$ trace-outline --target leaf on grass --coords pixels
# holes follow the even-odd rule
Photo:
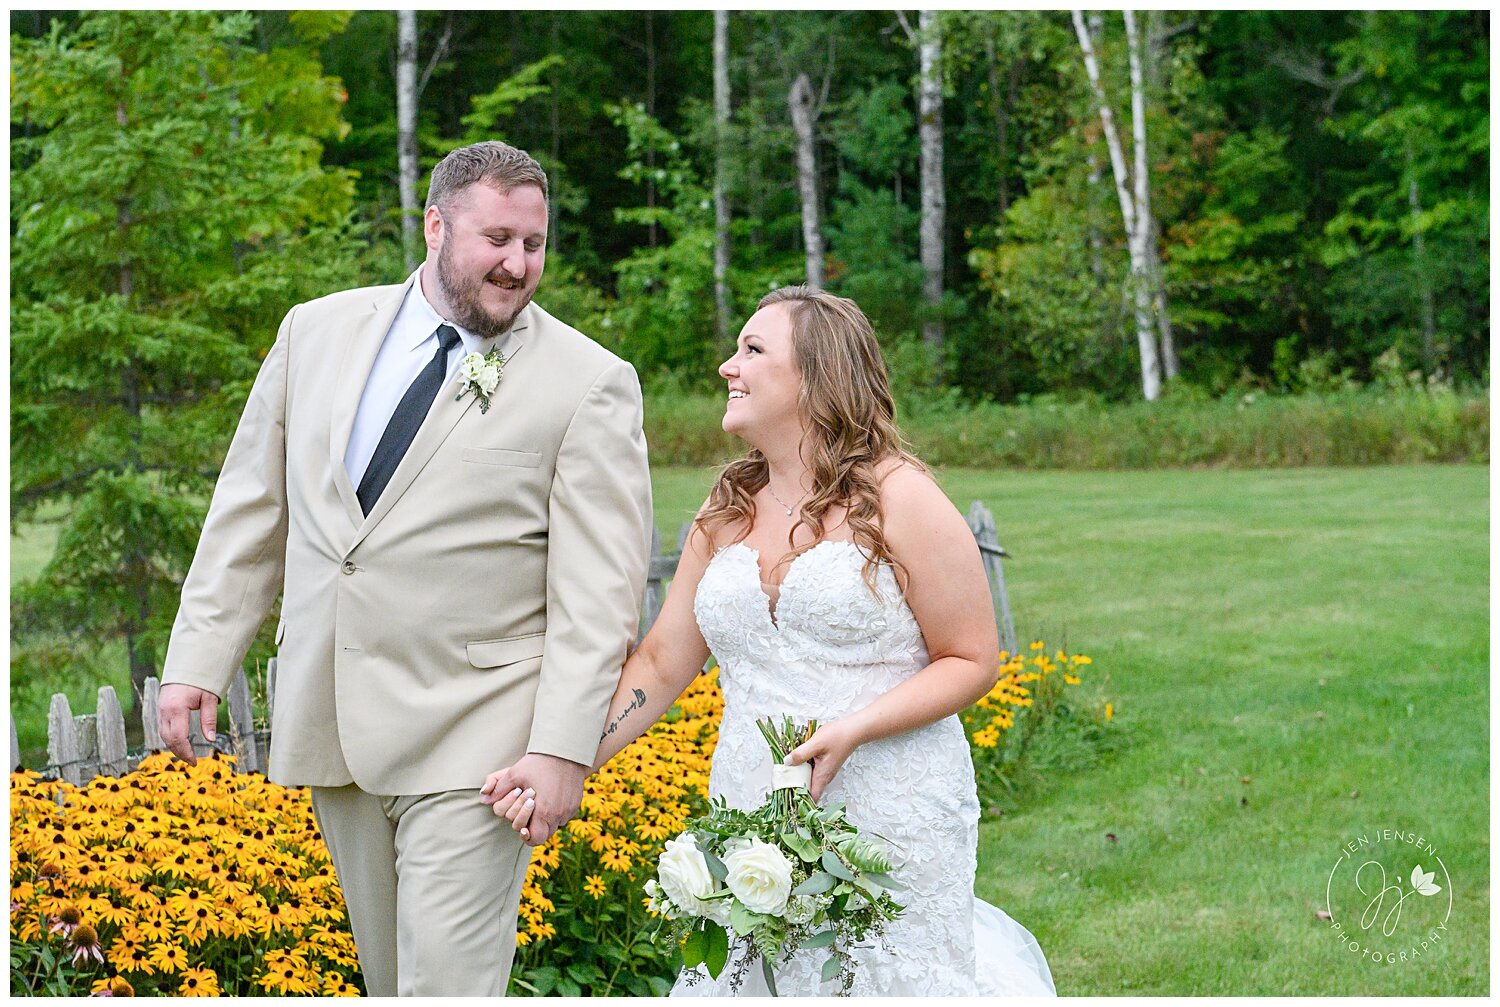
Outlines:
[[[1441,891],[1441,887],[1433,883],[1435,872],[1423,872],[1420,864],[1414,866],[1410,879],[1413,889],[1425,896],[1434,895]]]

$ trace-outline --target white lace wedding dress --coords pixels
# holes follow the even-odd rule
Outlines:
[[[710,777],[710,792],[746,810],[763,804],[770,786],[769,751],[754,722],[768,716],[828,722],[855,712],[925,667],[930,661],[920,630],[887,565],[879,569],[876,599],[862,577],[864,554],[850,541],[826,540],[793,560],[774,606],[761,584],[757,553],[740,542],[718,550],[701,579],[694,608],[702,634],[719,662],[725,707]],[[916,731],[863,745],[853,752],[823,797],[822,804],[844,802],[853,822],[890,840],[905,913],[879,938],[855,950],[855,995],[1056,995],[1045,958],[1033,935],[996,908],[973,897],[979,810],[969,749],[960,720],[950,717]],[[734,955],[716,982],[701,968],[680,975],[672,995],[768,995],[759,963],[747,969],[737,992],[729,987],[736,960]],[[839,983],[819,981],[826,951],[803,951],[775,972],[780,996],[835,994]]]

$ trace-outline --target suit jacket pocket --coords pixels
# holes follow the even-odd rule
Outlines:
[[[466,447],[461,450],[462,461],[488,465],[535,468],[541,464],[541,454],[537,452],[514,449]]]
[[[469,642],[466,646],[469,663],[476,668],[495,668],[542,656],[545,632],[495,640]]]

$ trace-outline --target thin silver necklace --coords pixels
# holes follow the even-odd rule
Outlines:
[[[787,516],[793,516],[793,507],[788,505],[776,494],[770,484],[768,479],[766,487],[773,497],[785,510]],[[798,498],[797,504],[800,504],[807,495],[805,491],[802,496]]]

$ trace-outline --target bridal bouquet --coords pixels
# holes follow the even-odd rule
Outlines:
[[[668,919],[663,932],[682,944],[686,970],[701,964],[716,979],[728,963],[731,929],[742,952],[730,981],[736,991],[752,963],[759,958],[771,994],[777,996],[773,968],[799,949],[829,949],[821,980],[841,979],[841,993],[847,993],[853,981],[853,961],[847,949],[855,943],[877,935],[904,910],[889,893],[900,886],[890,876],[891,864],[885,842],[850,825],[842,804],[821,808],[809,796],[810,766],[785,766],[785,757],[816,730],[816,721],[800,727],[787,718],[779,725],[769,718],[756,722],[771,749],[773,790],[765,804],[751,812],[730,809],[722,799],[713,802],[707,815],[688,821],[686,830],[666,843],[655,877],[645,884],[651,908]]]

